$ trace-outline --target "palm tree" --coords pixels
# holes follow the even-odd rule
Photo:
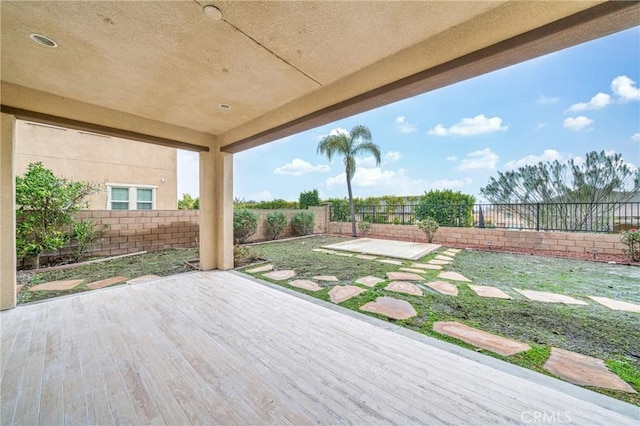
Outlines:
[[[376,161],[376,165],[379,166],[381,162],[380,150],[379,146],[373,143],[370,130],[366,126],[358,125],[353,127],[349,133],[337,132],[324,137],[319,143],[317,149],[317,153],[324,155],[331,161],[332,157],[337,154],[344,156],[344,161],[348,192],[352,226],[352,236],[356,237],[355,209],[352,192],[351,181],[356,171],[356,157],[366,154],[372,154]]]

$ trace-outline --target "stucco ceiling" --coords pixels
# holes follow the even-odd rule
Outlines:
[[[297,2],[259,1],[198,2],[194,1],[1,1],[1,72],[3,105],[200,145],[218,144],[236,152],[289,133],[449,83],[508,64],[504,61],[445,77],[432,76],[429,84],[415,85],[409,90],[390,90],[372,97],[375,90],[437,67],[590,9],[596,10],[601,1],[558,2],[506,1],[301,1]],[[559,39],[508,60],[521,60],[638,24],[637,3],[599,13],[597,27],[577,28],[570,38],[556,28]],[[30,33],[44,34],[59,43],[57,49],[40,46],[29,38]],[[223,14],[218,22],[202,12],[205,4],[215,5]],[[335,105],[346,102],[350,105],[339,110]],[[232,106],[228,111],[218,107],[223,103]],[[334,114],[319,114],[329,109]],[[286,126],[298,120],[298,126]]]

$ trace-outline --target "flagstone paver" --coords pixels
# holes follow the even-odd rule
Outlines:
[[[548,371],[574,384],[604,388],[618,390],[633,393],[637,393],[631,386],[607,368],[604,362],[600,359],[557,348],[552,347],[550,356],[543,367]]]
[[[531,290],[527,290],[517,289],[514,288],[514,290],[531,300],[549,303],[560,303],[578,305],[589,305],[585,302],[572,297],[560,294],[549,292]]]
[[[456,272],[447,271],[445,272],[441,272],[438,276],[438,278],[442,278],[452,280],[454,281],[471,282],[471,280]]]
[[[529,345],[510,339],[499,336],[477,329],[465,325],[458,322],[436,322],[433,327],[434,331],[459,339],[471,345],[497,353],[504,356],[510,356],[531,349]]]
[[[347,257],[351,257],[354,255],[351,253],[338,252],[334,252],[330,254],[332,254],[338,256]]]
[[[312,249],[312,251],[317,252],[329,254],[333,254],[337,253],[335,251],[321,248],[314,248],[316,249]]]
[[[129,278],[122,276],[114,277],[102,280],[92,282],[87,284],[87,288],[89,288],[93,290],[98,289],[117,284],[121,284],[126,282]]]
[[[360,259],[371,260],[377,259],[377,256],[373,256],[369,255],[359,254],[360,255],[356,255],[355,257]]]
[[[414,307],[409,302],[391,297],[378,297],[375,302],[369,302],[359,308],[360,310],[379,314],[398,320],[407,319],[416,316],[417,314]]]
[[[451,253],[456,253],[456,254],[460,252],[461,250],[462,249],[449,248],[445,251],[453,252]]]
[[[16,294],[20,293],[20,292],[24,286],[24,284],[18,284],[20,285],[16,285]]]
[[[452,261],[455,260],[451,257],[442,255],[438,255],[433,258],[437,260],[448,261]]]
[[[338,282],[339,280],[337,277],[333,276],[328,276],[322,275],[324,276],[314,276],[313,278],[314,280],[332,282]]]
[[[432,270],[439,270],[443,269],[443,267],[439,265],[430,264],[418,263],[414,263],[410,266],[413,268],[416,268]]]
[[[160,276],[151,274],[149,275],[145,275],[134,278],[127,281],[128,284],[138,284],[154,280],[160,278]]]
[[[382,279],[372,276],[367,276],[365,277],[359,278],[354,282],[356,283],[364,285],[369,287],[373,287],[377,284],[385,281],[386,280]]]
[[[294,276],[295,276],[295,271],[291,270],[277,270],[279,271],[274,271],[263,274],[263,276],[279,281],[286,280]]]
[[[74,280],[63,280],[53,281],[41,284],[36,285],[29,288],[29,291],[33,292],[38,291],[60,291],[69,290],[75,287],[84,282],[84,279],[78,279]]]
[[[346,286],[335,286],[328,292],[331,302],[338,304],[350,299],[368,290],[366,290],[356,286],[348,285]]]
[[[413,268],[402,267],[401,269],[400,267],[400,271],[415,273],[419,274],[424,273],[425,273],[425,270],[421,269]]]
[[[445,261],[436,259],[432,259],[428,261],[429,264],[436,265],[448,265],[452,262],[448,261]]]
[[[414,273],[404,272],[388,272],[387,275],[390,280],[409,281],[423,281],[426,279],[421,276]]]
[[[451,257],[455,257],[457,253],[456,252],[445,251],[442,253],[444,256]]]
[[[308,280],[293,280],[295,281],[290,281],[288,284],[295,287],[308,290],[311,291],[319,291],[323,289],[322,287],[318,286],[315,282]]]
[[[414,284],[409,282],[401,281],[393,281],[385,287],[386,290],[396,292],[403,293],[416,296],[422,296],[423,294],[422,290]]]
[[[478,296],[491,298],[508,299],[513,299],[509,295],[505,293],[501,290],[495,287],[490,286],[478,285],[473,285],[469,284],[469,286]]]
[[[395,265],[402,265],[402,261],[400,261],[389,259],[379,259],[376,261],[383,263]]]
[[[456,285],[447,282],[439,281],[432,282],[428,282],[423,284],[437,291],[442,294],[454,296],[458,296],[458,289]]]
[[[608,298],[604,297],[587,296],[591,299],[609,308],[614,310],[618,310],[630,312],[640,313],[640,305]]]
[[[267,264],[269,265],[264,265],[250,269],[246,270],[246,272],[251,273],[255,273],[271,271],[274,267],[274,265],[272,264]]]

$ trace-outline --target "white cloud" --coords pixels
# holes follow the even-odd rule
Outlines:
[[[539,123],[534,129],[534,130],[538,130],[546,127],[546,124],[544,123]]]
[[[363,167],[358,169],[352,181],[353,187],[374,188],[382,192],[392,193],[401,196],[418,194],[423,192],[428,185],[428,182],[422,179],[414,179],[409,176],[406,169],[390,170],[384,170],[380,168],[367,168]],[[346,176],[344,172],[336,176],[328,178],[325,183],[327,188],[338,187],[346,187]]]
[[[407,122],[405,116],[400,116],[398,117],[397,117],[394,123],[394,128],[395,128],[402,133],[406,134],[416,132],[418,129],[417,125],[413,124]]]
[[[327,165],[313,165],[299,158],[294,158],[291,162],[284,165],[275,169],[273,174],[283,175],[287,175],[300,176],[308,173],[315,172],[328,172],[331,168]]]
[[[361,167],[372,167],[370,168],[376,167],[376,162],[374,157],[372,156],[368,156],[366,157],[356,157],[356,165],[358,168]]]
[[[640,134],[638,131],[631,136],[631,140],[634,142],[640,142]]]
[[[252,193],[247,196],[246,201],[254,201],[258,202],[263,201],[270,201],[274,199],[274,198],[270,192],[266,190],[261,191],[256,193]]]
[[[472,180],[468,177],[463,180],[462,179],[454,180],[440,179],[433,182],[429,187],[435,189],[452,189],[459,188],[471,184]]]
[[[640,88],[636,87],[636,82],[626,76],[618,76],[612,80],[611,87],[612,91],[618,96],[620,100],[624,102],[640,100]]]
[[[338,135],[340,134],[349,135],[349,131],[343,128],[336,128],[331,130],[328,134],[324,134],[318,135],[315,138],[318,142],[327,136],[332,135]]]
[[[548,104],[556,104],[560,101],[560,97],[546,97],[542,95],[540,95],[536,101],[537,104],[545,105]]]
[[[590,110],[601,109],[605,107],[611,103],[611,95],[600,92],[593,96],[589,102],[583,103],[577,103],[569,107],[568,111],[579,111]]]
[[[569,117],[565,119],[563,123],[563,127],[575,131],[579,131],[589,127],[594,121],[584,116],[579,116],[577,117]]]
[[[469,136],[492,133],[500,131],[506,131],[508,126],[502,124],[502,118],[496,117],[488,118],[482,114],[472,118],[464,118],[449,128],[444,127],[442,124],[438,124],[427,133],[438,136],[457,135],[464,136]]]
[[[402,157],[401,153],[398,151],[389,151],[384,155],[384,159],[388,162],[395,162],[399,161]]]
[[[522,158],[518,160],[514,160],[507,162],[504,166],[508,169],[514,169],[528,165],[534,165],[540,162],[551,162],[555,160],[562,161],[568,160],[570,157],[570,155],[561,153],[558,150],[548,149],[543,151],[542,155],[529,155]]]
[[[498,162],[499,156],[493,152],[488,148],[476,151],[470,153],[463,159],[460,162],[457,169],[462,171],[467,170],[493,170]]]
[[[457,161],[458,157],[456,156],[448,156],[446,159],[446,161]]]

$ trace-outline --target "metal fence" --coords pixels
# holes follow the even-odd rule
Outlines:
[[[356,221],[366,221],[371,223],[408,225],[415,223],[421,212],[428,211],[443,226],[489,228],[548,231],[593,232],[618,232],[640,227],[640,202],[624,202],[620,203],[543,203],[519,204],[437,205],[422,206],[414,205],[362,205],[356,206]],[[348,204],[335,205],[330,206],[330,221],[347,222],[351,220]]]

